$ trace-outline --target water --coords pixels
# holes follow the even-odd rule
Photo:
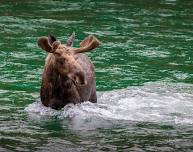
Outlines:
[[[134,1],[118,0],[100,0],[96,2],[91,0],[69,2],[65,1],[40,0],[34,1],[12,1],[0,1],[0,104],[0,151],[98,151],[192,151],[193,147],[193,79],[193,52],[193,24],[192,20],[193,8],[193,2],[186,0],[152,0],[146,1],[140,0]],[[98,97],[98,103],[94,104],[87,102],[77,105],[68,105],[59,111],[42,106],[38,99],[42,72],[46,54],[37,47],[36,41],[39,36],[53,34],[64,43],[73,31],[77,32],[75,46],[89,34],[95,34],[102,42],[100,48],[88,54],[96,68],[96,73]]]

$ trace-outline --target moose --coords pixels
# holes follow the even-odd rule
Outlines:
[[[44,37],[40,37],[37,42],[38,46],[45,51],[49,53],[48,54],[45,60],[45,64],[43,73],[42,78],[40,94],[41,101],[44,106],[50,107],[54,109],[61,109],[66,105],[70,103],[76,104],[85,101],[89,101],[93,103],[97,102],[96,88],[95,71],[94,66],[91,61],[86,54],[82,54],[92,50],[99,46],[100,42],[95,36],[91,35],[87,37],[80,43],[80,47],[74,48],[73,44],[75,37],[74,32],[68,39],[66,44],[64,45],[53,36]]]

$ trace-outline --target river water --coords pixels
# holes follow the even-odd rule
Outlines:
[[[9,1],[0,1],[0,104],[0,151],[4,152],[15,151],[19,152],[24,151],[52,152],[57,151],[78,152],[97,151],[134,151],[138,152],[149,151],[178,151],[183,152],[192,151],[193,147],[193,55],[193,2],[186,0],[150,0],[146,1],[140,0],[99,0],[95,1],[89,0],[82,1],[74,0],[74,2],[45,0],[13,0]],[[94,51],[87,54],[95,64],[96,72],[98,103],[94,104],[87,102],[76,105],[70,104],[58,111],[44,107],[39,100],[40,83],[46,54],[38,48],[36,42],[38,37],[52,34],[64,43],[72,32],[76,32],[75,46],[89,34],[94,34],[101,42],[101,46]]]

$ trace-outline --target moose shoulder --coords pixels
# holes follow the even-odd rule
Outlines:
[[[94,66],[88,57],[83,53],[94,49],[99,46],[99,42],[95,36],[89,36],[82,41],[79,48],[73,48],[72,46],[74,39],[75,35],[73,33],[68,40],[66,45],[61,44],[56,38],[52,36],[46,37],[40,37],[37,42],[39,47],[48,52],[48,54],[46,58],[45,63],[44,71],[42,77],[42,81],[40,95],[43,105],[56,109],[60,109],[69,103],[75,103],[73,104],[79,103],[85,101],[89,101],[94,103],[97,102],[96,90],[95,73]]]

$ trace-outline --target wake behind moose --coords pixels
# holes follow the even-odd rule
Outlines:
[[[80,48],[74,48],[72,47],[75,36],[74,32],[67,41],[66,45],[62,44],[53,36],[44,37],[40,37],[37,42],[39,47],[48,52],[45,62],[44,71],[43,71],[41,87],[40,94],[41,101],[44,106],[50,107],[54,109],[60,109],[69,103],[73,103],[75,104],[80,103],[84,101],[89,101],[94,103],[97,102],[96,90],[95,71],[94,66],[91,61],[86,54],[82,54],[92,50],[99,46],[99,41],[96,37],[91,35],[85,38],[80,44]]]

